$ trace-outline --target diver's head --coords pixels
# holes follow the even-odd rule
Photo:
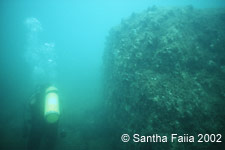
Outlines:
[[[35,91],[38,93],[44,93],[47,88],[53,85],[55,85],[49,82],[47,82],[45,83],[37,84],[35,88]]]

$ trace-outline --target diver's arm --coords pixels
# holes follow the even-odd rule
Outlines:
[[[31,106],[34,101],[36,101],[35,98],[35,94],[32,94],[26,101],[24,105],[24,109],[23,118],[24,122],[23,123],[23,137],[26,138],[28,136],[31,122],[32,117],[31,114]]]

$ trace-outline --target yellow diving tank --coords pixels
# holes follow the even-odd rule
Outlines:
[[[56,87],[52,86],[51,86],[47,88],[45,92],[45,107],[44,114],[45,118],[48,123],[54,123],[58,121],[60,115],[59,104],[58,89]]]

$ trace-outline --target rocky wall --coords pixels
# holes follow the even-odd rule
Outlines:
[[[128,19],[123,19],[119,25],[111,29],[106,41],[103,59],[104,67],[104,94],[107,117],[107,122],[117,128],[115,136],[119,138],[114,140],[118,142],[122,133],[146,135],[158,134],[163,135],[170,135],[171,133],[186,134],[197,136],[197,134],[225,133],[225,47],[225,9],[196,9],[191,6],[181,8],[163,8],[151,7],[138,14],[134,12]],[[221,148],[222,144],[214,143],[179,143],[175,142],[159,143],[121,143],[115,148],[120,149],[178,149],[202,148],[206,149]]]

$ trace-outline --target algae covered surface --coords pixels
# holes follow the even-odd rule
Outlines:
[[[172,133],[180,135],[186,134],[194,136],[195,142],[171,142],[161,143],[157,142],[141,143],[133,143],[135,142],[121,143],[114,148],[119,149],[182,149],[220,149],[224,148],[224,143],[209,142],[198,143],[198,134],[220,134],[225,135],[225,66],[225,9],[197,9],[190,6],[184,7],[164,8],[152,6],[140,13],[134,13],[128,18],[122,20],[120,24],[112,28],[107,38],[103,57],[104,71],[104,95],[107,114],[107,122],[117,128],[116,135],[119,139],[111,139],[118,143],[120,136],[125,133],[132,135],[136,133],[146,136],[156,134],[170,137]],[[224,136],[221,140],[224,142]]]

